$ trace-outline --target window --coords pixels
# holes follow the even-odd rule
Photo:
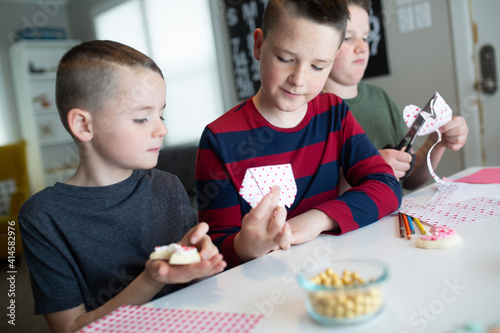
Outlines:
[[[167,145],[177,145],[191,143],[197,143],[205,126],[223,113],[222,91],[220,82],[210,10],[208,0],[128,0],[108,7],[94,12],[94,23],[98,39],[111,39],[131,46],[152,57],[162,70],[165,78],[167,89],[166,111],[164,115],[168,133],[165,140]]]
[[[9,111],[14,107],[9,105],[7,97],[5,93],[9,87],[6,84],[7,78],[3,70],[4,66],[0,66],[0,130],[0,145],[8,144],[12,142],[12,138],[16,138],[15,130],[11,124],[16,124],[16,116],[15,112]],[[0,64],[4,64],[3,63],[2,55],[0,53]]]
[[[105,39],[117,41],[128,45],[140,51],[149,55],[149,50],[146,43],[147,37],[145,30],[144,21],[141,14],[141,3],[137,0],[122,3],[103,11],[94,17],[94,23],[97,39]]]

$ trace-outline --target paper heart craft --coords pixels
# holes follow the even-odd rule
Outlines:
[[[410,128],[420,112],[425,120],[423,125],[418,132],[417,135],[427,135],[433,132],[436,132],[438,136],[438,140],[429,150],[427,156],[427,163],[429,171],[436,182],[443,184],[448,184],[437,176],[434,171],[430,159],[431,153],[434,147],[441,141],[442,137],[439,128],[449,122],[452,118],[452,111],[448,104],[444,100],[438,92],[436,92],[429,102],[429,112],[425,111],[414,105],[409,105],[405,107],[403,114],[406,125]]]
[[[281,206],[291,207],[295,199],[297,191],[297,187],[293,173],[291,164],[282,164],[280,165],[261,166],[247,169],[242,183],[240,187],[239,194],[249,203],[251,207],[255,208],[265,195],[270,192],[273,186],[277,185],[280,187],[281,191],[278,204]]]
[[[435,131],[442,126],[449,122],[452,118],[452,110],[437,91],[431,100],[430,107],[430,112],[424,111],[416,105],[409,105],[405,107],[403,114],[406,125],[410,128],[420,112],[422,112],[425,122],[417,134],[420,136],[429,134]]]

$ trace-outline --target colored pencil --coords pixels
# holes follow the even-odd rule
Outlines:
[[[423,227],[421,223],[418,218],[412,217],[413,220],[417,226],[421,234],[424,235],[426,234],[426,230]]]
[[[407,236],[407,239],[411,239],[411,232],[408,224],[408,220],[406,215],[404,214],[402,214],[403,219],[404,223]]]
[[[405,231],[404,224],[402,216],[402,213],[399,212],[398,214],[399,224],[400,236],[401,238],[405,238]]]
[[[415,231],[412,220],[412,219],[413,218],[408,215],[406,215],[408,222],[411,234],[415,234]]]

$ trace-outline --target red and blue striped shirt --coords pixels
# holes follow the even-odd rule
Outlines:
[[[287,209],[287,220],[312,209],[319,209],[336,221],[340,227],[339,235],[368,225],[395,211],[401,203],[401,187],[390,166],[386,164],[342,100],[333,94],[320,94],[309,102],[306,115],[299,125],[293,128],[281,128],[273,126],[259,112],[251,99],[233,108],[206,127],[200,140],[196,165],[196,183],[199,220],[209,223],[211,239],[218,247],[230,267],[238,265],[239,261],[233,245],[234,236],[240,231],[243,216],[252,208],[238,193],[247,169],[254,167],[290,163],[297,183],[297,195],[291,208]],[[339,174],[341,170],[352,188],[339,196]]]

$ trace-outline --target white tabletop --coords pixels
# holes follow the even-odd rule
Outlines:
[[[264,319],[254,332],[317,332],[330,331],[331,327],[319,325],[311,319],[305,308],[305,294],[297,284],[295,274],[302,267],[324,259],[349,256],[370,256],[383,261],[389,266],[390,274],[386,290],[386,309],[379,317],[367,323],[355,326],[335,328],[340,332],[449,332],[469,322],[480,322],[487,326],[500,322],[500,246],[498,240],[500,233],[500,219],[496,218],[470,224],[461,225],[454,228],[462,237],[462,245],[444,250],[427,250],[416,248],[415,241],[419,234],[410,241],[399,237],[397,215],[392,215],[364,228],[340,236],[322,235],[308,243],[292,247],[287,250],[274,252],[194,284],[150,303],[156,308],[176,308],[245,313],[260,313],[264,315]],[[420,198],[430,197],[436,190],[435,184],[408,195]],[[461,177],[480,169],[470,168],[456,175]]]

